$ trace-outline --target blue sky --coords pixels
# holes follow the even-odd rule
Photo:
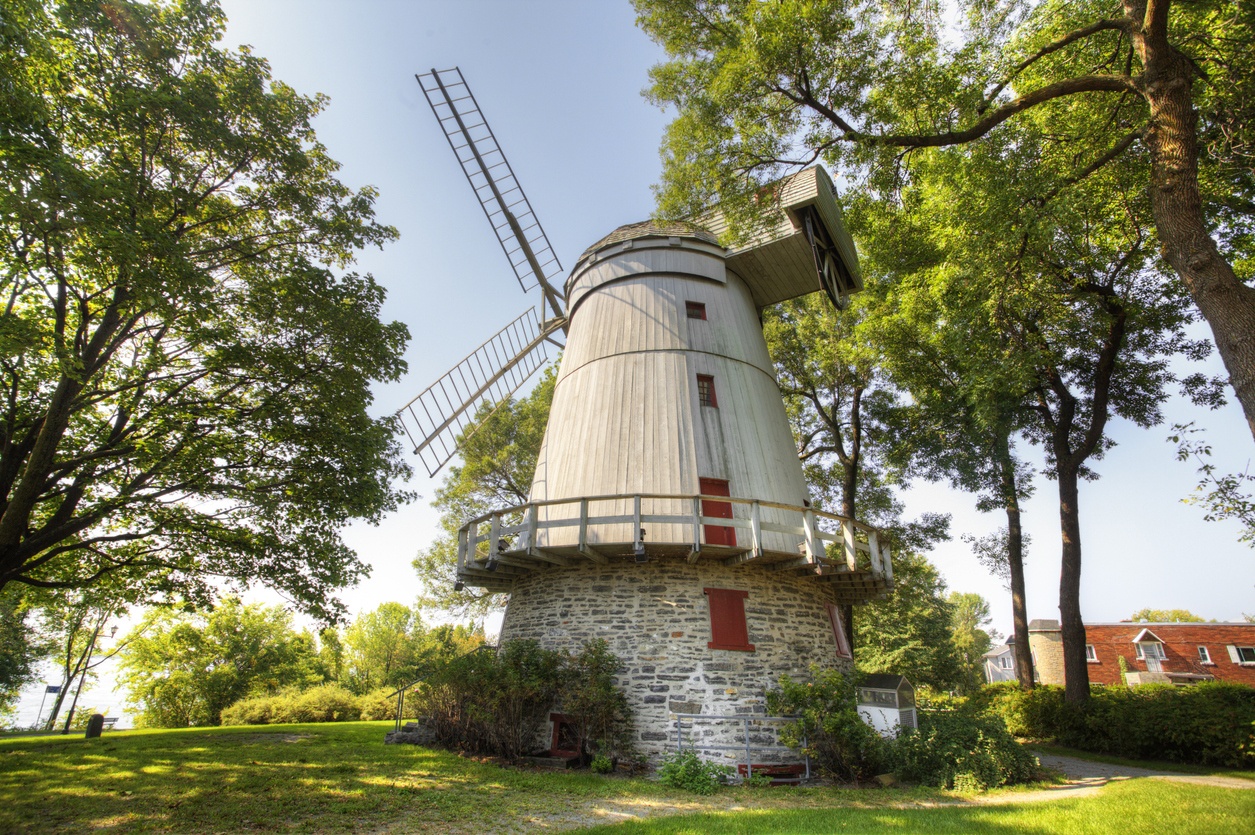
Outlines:
[[[392,412],[538,298],[522,294],[426,103],[413,74],[460,65],[566,269],[582,249],[621,224],[644,219],[654,210],[650,187],[659,177],[658,144],[668,116],[641,98],[649,67],[664,56],[636,27],[627,0],[410,2],[374,0],[225,0],[228,46],[247,44],[270,61],[274,76],[304,93],[325,92],[331,103],[315,124],[347,184],[378,188],[378,219],[399,228],[400,241],[362,254],[359,264],[389,290],[383,316],[404,321],[412,332],[407,380],[376,390],[376,413]],[[1193,466],[1177,462],[1166,437],[1170,423],[1194,420],[1208,428],[1216,464],[1227,470],[1243,469],[1253,446],[1237,406],[1207,413],[1176,399],[1166,408],[1166,425],[1146,431],[1114,419],[1111,431],[1118,444],[1096,467],[1102,478],[1080,486],[1084,559],[1082,610],[1087,622],[1117,621],[1144,607],[1187,608],[1210,619],[1235,620],[1255,609],[1255,551],[1237,542],[1237,525],[1205,522],[1199,509],[1179,503],[1195,483]],[[373,568],[371,577],[342,596],[354,613],[390,600],[411,602],[421,587],[410,565],[416,549],[436,536],[436,514],[426,505],[437,486],[420,473],[410,486],[425,497],[375,526],[355,525],[346,539]],[[957,534],[990,532],[1003,520],[975,512],[973,497],[926,483],[904,493],[909,513],[952,512],[955,539],[930,555],[954,590],[979,592],[990,601],[997,630],[1010,630],[1010,599],[1000,582],[983,571]],[[1059,527],[1054,483],[1038,477],[1036,496],[1026,505],[1025,526],[1033,538],[1027,568],[1029,617],[1058,617]],[[83,702],[103,708],[119,700],[102,693]]]

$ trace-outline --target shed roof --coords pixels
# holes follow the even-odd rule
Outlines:
[[[896,691],[904,682],[907,686],[911,686],[909,681],[904,676],[893,674],[871,674],[864,677],[859,686],[864,688],[884,690],[892,690]]]

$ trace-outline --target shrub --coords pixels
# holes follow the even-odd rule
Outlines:
[[[605,755],[615,760],[630,747],[627,703],[625,694],[617,685],[616,677],[623,665],[609,650],[605,640],[594,640],[586,643],[578,654],[567,658],[563,669],[559,708],[574,728],[579,739],[579,745],[582,756]]]
[[[396,719],[397,699],[394,688],[380,688],[358,697],[357,701],[361,719],[366,721],[391,720]],[[401,719],[417,719],[419,715],[418,708],[419,697],[414,689],[406,692]]]
[[[594,773],[603,774],[611,773],[614,769],[614,765],[610,757],[603,754],[598,754],[591,759],[590,768]]]
[[[780,690],[768,693],[768,709],[774,715],[798,715],[799,719],[783,728],[779,736],[784,743],[810,756],[821,770],[843,781],[854,781],[871,777],[882,770],[885,742],[876,731],[867,724],[857,712],[857,690],[854,680],[836,671],[811,667],[812,682],[796,682],[785,676],[779,680]]]
[[[660,763],[657,773],[659,781],[664,785],[685,790],[704,795],[709,795],[716,792],[731,768],[704,761],[692,749],[667,756]]]
[[[888,745],[888,758],[896,775],[901,779],[942,788],[975,791],[1032,780],[1037,772],[1037,760],[1015,741],[999,717],[989,714],[981,714],[969,706],[951,710],[920,712],[918,729],[905,731]]]
[[[247,725],[316,722],[355,721],[360,717],[360,708],[356,698],[350,692],[335,684],[325,684],[302,691],[290,690],[274,695],[261,695],[240,700],[222,710],[221,721],[223,725]]]
[[[1040,687],[1024,692],[1013,686],[989,685],[979,697],[989,710],[1003,717],[1009,730],[1016,735],[1129,758],[1162,760],[1212,766],[1242,767],[1255,763],[1255,689],[1234,683],[1208,682],[1192,686],[1148,685],[1135,688],[1092,686],[1091,697],[1082,709],[1064,703],[1062,687]]]

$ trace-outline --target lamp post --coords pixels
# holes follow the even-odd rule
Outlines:
[[[95,628],[88,650],[86,659],[72,703],[66,717],[65,724],[62,731],[62,735],[68,734],[81,690],[87,674],[91,668],[91,656],[94,651],[96,642],[103,624],[103,620]],[[116,625],[111,628],[109,635],[111,639],[116,635],[117,629]]]

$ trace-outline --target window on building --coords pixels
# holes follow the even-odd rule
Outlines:
[[[847,637],[843,620],[838,606],[829,602],[826,606],[836,645],[836,653],[839,658],[852,658],[852,654]]]
[[[1140,660],[1162,660],[1166,659],[1166,654],[1161,643],[1157,642],[1140,642],[1136,644],[1136,657]]]
[[[1255,647],[1247,646],[1236,646],[1230,645],[1229,648],[1231,660],[1235,663],[1244,664],[1255,664]]]
[[[1012,669],[1012,658],[1008,655],[1004,655],[997,658],[999,668],[1006,670]]]
[[[748,640],[748,629],[744,606],[748,593],[741,590],[707,588],[702,589],[708,600],[711,625],[711,639],[707,645],[711,649],[746,651],[754,651],[755,647]]]
[[[1086,660],[1090,663],[1097,663],[1098,661],[1094,645],[1086,644]]]
[[[692,301],[686,301],[685,304],[687,318],[703,320],[707,320],[706,308],[706,304]]]
[[[699,400],[700,405],[717,408],[718,404],[714,384],[714,380],[712,376],[698,374],[697,381]]]
[[[1212,662],[1208,648],[1205,646],[1198,646],[1199,661],[1204,664],[1212,664]]]

